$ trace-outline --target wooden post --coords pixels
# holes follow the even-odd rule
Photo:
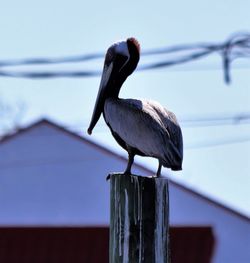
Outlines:
[[[170,263],[169,256],[169,229],[168,225],[169,217],[168,186],[168,180],[164,178],[153,178],[130,175],[118,174],[110,174],[111,194],[110,233],[109,256],[109,263]]]

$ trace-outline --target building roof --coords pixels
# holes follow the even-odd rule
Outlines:
[[[53,262],[72,262],[76,263],[80,262],[97,263],[95,262],[109,263],[109,227],[64,227],[14,227],[0,227],[0,244],[8,244],[1,248],[0,258],[0,262],[17,262],[21,263],[29,261],[30,262],[47,262],[49,258],[53,258]],[[214,237],[211,227],[171,227],[170,232],[171,240],[170,245],[171,257],[171,261],[177,263],[184,262],[188,263],[199,262],[207,263],[211,261],[214,244]]]
[[[127,162],[126,158],[114,152],[100,144],[86,138],[85,136],[79,135],[50,120],[46,119],[42,119],[32,124],[27,126],[28,127],[21,128],[10,134],[6,135],[0,139],[0,145],[4,144],[13,139],[29,131],[42,125],[46,125],[54,127],[59,132],[61,132],[79,141],[79,143],[83,143],[95,148],[97,150],[112,157],[117,158],[125,162]],[[190,194],[200,198],[209,203],[226,211],[227,212],[247,221],[250,222],[250,218],[247,216],[239,212],[220,202],[209,197],[204,194],[192,189],[184,184],[177,182],[168,176],[169,182],[171,186],[171,184],[186,192],[190,193]],[[134,166],[143,170],[147,173],[153,174],[154,172],[148,168],[135,162]]]

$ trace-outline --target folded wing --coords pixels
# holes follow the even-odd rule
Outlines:
[[[159,159],[165,167],[181,169],[181,165],[183,156],[182,143],[182,137],[181,130],[175,116],[172,112],[166,110],[157,102],[145,100],[125,99],[114,99],[110,98],[105,101],[104,114],[105,120],[112,130],[114,132],[130,147],[136,148],[147,156],[151,156]]]

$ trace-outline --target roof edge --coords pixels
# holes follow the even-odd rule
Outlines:
[[[0,139],[0,145],[34,128],[40,126],[38,125],[46,124],[74,138],[90,145],[105,153],[110,155],[123,161],[127,162],[127,159],[121,155],[111,150],[104,146],[89,139],[82,135],[82,136],[74,132],[69,130],[61,125],[47,118],[43,118],[30,124],[11,133],[4,136]],[[224,204],[223,204],[216,200],[203,194],[198,191],[188,187],[180,183],[173,180],[168,176],[166,177],[171,184],[187,192],[208,202],[213,205],[222,209],[250,223],[250,217]],[[138,168],[148,173],[155,174],[152,170],[142,165],[135,162],[134,165]]]

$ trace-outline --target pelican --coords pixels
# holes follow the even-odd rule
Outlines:
[[[135,155],[153,157],[158,159],[159,164],[156,176],[160,178],[162,166],[175,170],[181,170],[183,157],[183,142],[181,129],[174,114],[171,111],[167,110],[157,102],[149,100],[129,99],[123,99],[118,97],[122,85],[128,76],[136,69],[140,56],[140,46],[138,41],[134,38],[127,38],[129,39],[114,44],[108,48],[104,62],[104,66],[99,89],[91,121],[87,131],[90,136],[102,113],[104,119],[117,143],[128,152],[128,163],[124,174],[131,174],[131,169]]]

